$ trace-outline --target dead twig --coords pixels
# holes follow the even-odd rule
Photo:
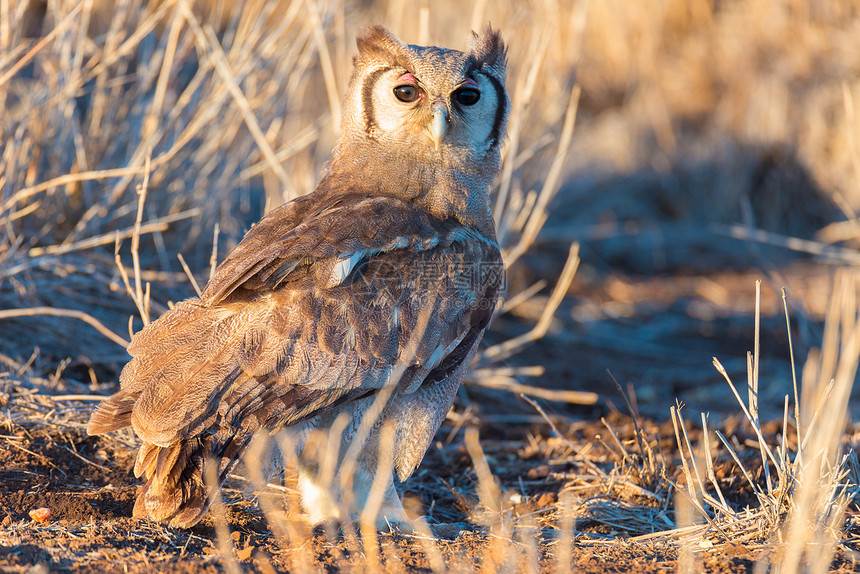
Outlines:
[[[74,318],[82,321],[90,325],[107,338],[124,348],[128,346],[129,342],[109,329],[97,319],[85,312],[71,309],[63,309],[51,307],[30,307],[32,308],[0,310],[0,319],[45,315],[49,316]]]

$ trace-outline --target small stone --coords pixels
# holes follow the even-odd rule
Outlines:
[[[51,519],[52,514],[50,509],[46,507],[40,507],[42,508],[33,509],[29,511],[29,515],[31,519],[35,521],[43,524],[49,522]]]
[[[529,469],[527,473],[527,479],[532,480],[546,478],[548,475],[550,470],[548,465],[541,465],[536,467]]]
[[[236,552],[237,558],[241,561],[246,561],[250,559],[252,554],[255,549],[255,546],[249,544],[243,549],[237,549]]]
[[[551,506],[555,504],[557,500],[556,494],[551,492],[544,492],[537,499],[536,503],[539,508],[546,508]]]

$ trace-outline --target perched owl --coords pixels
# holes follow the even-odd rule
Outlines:
[[[137,494],[134,515],[188,528],[201,520],[209,505],[205,465],[216,465],[219,481],[227,476],[257,433],[292,432],[299,442],[312,429],[328,429],[340,415],[348,417],[339,453],[358,450],[352,499],[361,508],[377,470],[381,428],[386,421],[394,425],[393,473],[403,481],[416,469],[450,406],[493,313],[503,278],[503,266],[488,201],[488,190],[500,167],[500,146],[505,135],[509,102],[505,89],[506,51],[498,32],[489,29],[473,38],[468,52],[404,44],[382,26],[372,26],[360,33],[355,68],[348,91],[341,137],[328,170],[314,192],[275,209],[256,224],[218,268],[200,296],[180,303],[134,336],[128,349],[132,357],[120,376],[121,390],[100,405],[89,420],[88,433],[99,434],[131,426],[142,441],[133,472],[146,481]],[[322,492],[314,472],[300,470],[299,483],[304,508],[313,522],[337,517],[337,492]],[[369,432],[357,433],[361,419],[382,391],[388,399]],[[403,512],[390,475],[383,518],[401,522]]]

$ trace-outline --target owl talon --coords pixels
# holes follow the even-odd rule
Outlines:
[[[410,535],[416,532],[413,522],[407,518],[408,519],[385,519],[384,521],[385,527],[378,527],[379,530],[393,535]]]
[[[330,541],[341,541],[345,539],[345,534],[342,521],[335,518],[329,518],[316,523],[311,530],[314,537],[323,537]]]
[[[442,539],[447,539],[451,540],[456,538],[464,532],[469,532],[473,529],[471,525],[461,522],[455,523],[436,523],[431,525],[431,531],[435,537]]]

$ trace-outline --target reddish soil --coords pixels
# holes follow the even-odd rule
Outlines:
[[[230,572],[230,563],[222,558],[212,511],[196,528],[184,531],[130,518],[137,481],[131,473],[134,450],[123,442],[129,436],[87,437],[83,430],[86,411],[82,406],[60,423],[53,424],[51,412],[40,419],[7,417],[0,433],[0,521],[0,571],[105,572]],[[421,468],[402,488],[407,506],[423,511],[436,537],[435,545],[450,570],[469,571],[494,563],[493,571],[506,565],[518,571],[557,571],[558,550],[565,544],[558,536],[559,500],[565,489],[576,488],[574,476],[596,471],[617,472],[618,452],[594,437],[608,434],[604,424],[582,422],[565,428],[566,440],[553,436],[546,425],[483,427],[481,445],[502,492],[506,516],[518,517],[514,533],[483,523],[476,489],[478,480],[460,434],[451,426],[444,427]],[[752,572],[755,560],[767,559],[780,549],[758,536],[739,546],[722,543],[679,544],[670,539],[634,540],[653,531],[669,529],[674,515],[665,481],[648,480],[632,454],[626,471],[638,484],[648,486],[670,506],[662,510],[655,500],[593,486],[578,507],[574,547],[561,555],[573,571],[589,573],[636,572],[677,572],[682,561],[698,572]],[[226,516],[233,556],[240,569],[251,572],[302,571],[313,563],[327,572],[350,571],[352,567],[367,568],[373,561],[351,524],[333,532],[305,532],[301,536],[265,519],[256,501],[243,495],[236,482],[225,489]],[[381,533],[377,541],[386,570],[397,572],[431,572],[433,564],[420,534]],[[741,504],[751,498],[747,488],[732,479],[733,465],[718,458],[717,471],[724,481],[726,495]],[[634,452],[630,418],[613,415],[607,420],[630,453]],[[667,453],[675,448],[671,424],[646,428]],[[836,571],[853,571],[852,552],[846,548],[837,556]],[[42,506],[51,510],[51,519],[43,524],[30,519],[29,512]],[[571,455],[568,444],[593,446],[587,460]],[[672,465],[672,480],[684,482],[680,470]],[[748,451],[750,468],[755,468],[758,451]],[[16,395],[13,389],[6,396],[14,405]],[[643,509],[653,515],[642,520]]]

